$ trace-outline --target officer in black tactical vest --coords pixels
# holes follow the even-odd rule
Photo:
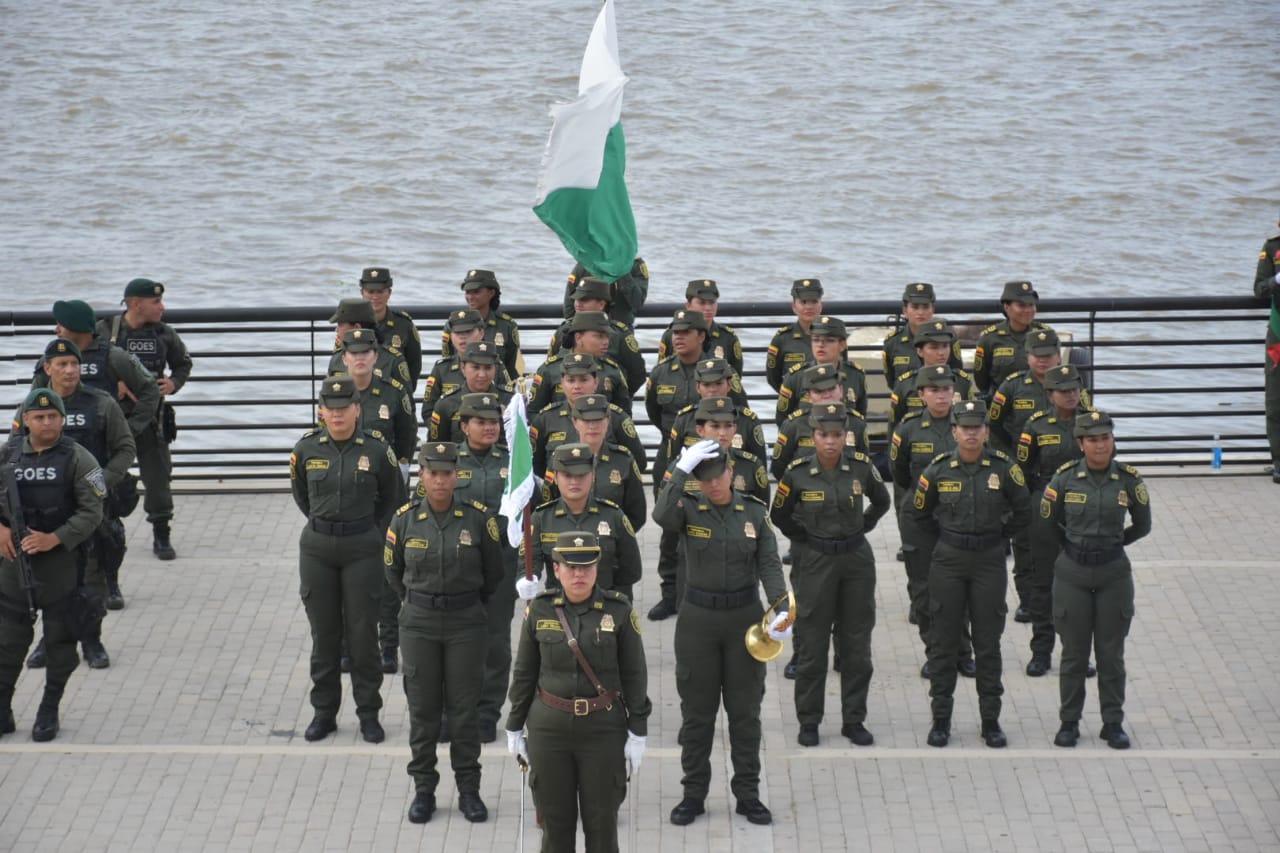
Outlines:
[[[59,733],[59,705],[70,675],[77,665],[76,643],[85,637],[85,628],[101,615],[77,590],[80,576],[80,546],[87,542],[101,521],[106,485],[100,468],[90,452],[63,434],[66,412],[61,398],[49,389],[36,388],[29,393],[23,405],[23,425],[28,433],[0,463],[13,471],[0,479],[18,492],[16,496],[7,492],[0,510],[0,735],[16,731],[11,701],[22,662],[32,640],[35,611],[42,610],[48,662],[44,692],[31,734],[34,741],[51,741]],[[34,588],[24,581],[17,551],[29,557]],[[20,508],[25,528],[18,528],[16,508]]]

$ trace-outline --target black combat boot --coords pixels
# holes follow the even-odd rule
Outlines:
[[[104,669],[110,667],[110,658],[103,645],[100,635],[82,642],[82,650],[83,656],[89,667],[95,669]]]
[[[176,559],[176,553],[170,542],[170,522],[166,519],[153,521],[153,553],[161,560],[168,561]]]
[[[104,603],[107,610],[122,610],[124,607],[124,602],[119,584],[119,566],[107,572],[106,582],[107,586],[107,594],[104,600]]]
[[[63,689],[50,687],[46,685],[43,697],[38,709],[32,732],[32,740],[38,742],[46,742],[54,740],[59,732],[59,722],[58,711]]]
[[[47,663],[47,655],[43,636],[37,643],[35,647],[27,658],[26,665],[29,669],[35,669],[44,668]]]

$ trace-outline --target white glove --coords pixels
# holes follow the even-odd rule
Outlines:
[[[506,730],[508,749],[509,753],[515,757],[518,763],[522,763],[527,766],[529,762],[525,734],[521,731],[516,731]]]
[[[646,738],[629,732],[624,749],[624,756],[629,765],[629,775],[632,776],[637,773],[642,761],[646,746]]]
[[[784,622],[790,618],[790,613],[784,612],[775,616],[771,622],[767,632],[770,638],[776,641],[785,641],[792,637],[794,625],[792,624],[785,627],[780,627]]]
[[[690,475],[699,463],[715,456],[719,447],[719,442],[713,439],[704,439],[683,449],[676,463],[676,469]]]
[[[527,578],[521,575],[515,582],[517,594],[520,599],[525,601],[529,601],[536,597],[542,589],[542,584],[540,578]]]
[[[1275,276],[1274,275],[1274,280],[1276,284],[1280,284],[1280,272],[1277,272]]]

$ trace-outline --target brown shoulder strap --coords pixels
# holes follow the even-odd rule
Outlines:
[[[603,685],[581,652],[578,641],[571,631],[563,607],[556,607],[555,610],[561,626],[566,636],[568,644],[578,663],[599,694],[603,696],[610,692]]]

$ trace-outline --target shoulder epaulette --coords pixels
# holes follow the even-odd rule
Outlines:
[[[1004,452],[1004,451],[992,448],[987,448],[995,458],[1010,462],[1014,462],[1014,460]]]
[[[756,462],[761,460],[756,455],[750,452],[740,448],[734,448],[733,452],[739,457],[749,462]]]
[[[509,321],[514,321],[514,318],[509,314],[504,312],[498,313],[498,318]]]
[[[736,331],[733,326],[717,322],[716,324],[717,328],[726,332],[730,334],[736,335]]]
[[[562,401],[557,400],[549,404],[534,414],[539,415],[551,413],[555,410],[560,410],[561,408]]]
[[[799,466],[804,466],[812,461],[812,456],[803,456],[805,457],[794,458],[788,464],[784,472],[788,471]]]
[[[1060,473],[1069,469],[1075,466],[1079,460],[1071,460],[1060,465],[1059,468],[1055,470],[1054,474]]]
[[[561,360],[561,356],[560,351],[556,353],[548,356],[544,363],[544,366],[557,362]]]
[[[786,420],[788,421],[803,417],[807,417],[809,413],[809,410],[805,408],[798,408],[794,411],[788,413]]]
[[[607,600],[621,603],[630,606],[630,599],[623,593],[613,590],[602,590],[602,596]]]
[[[464,504],[472,507],[483,514],[487,514],[489,511],[488,507],[484,504],[475,500],[469,499],[463,501]]]
[[[544,502],[535,507],[535,511],[538,511],[547,508],[551,507],[558,502],[558,499],[553,499]]]
[[[608,356],[597,356],[597,361],[607,365],[611,365],[621,370],[620,365],[612,358]]]
[[[898,423],[899,426],[913,420],[922,419],[927,410],[928,409],[916,409],[908,412]]]
[[[887,335],[883,339],[886,343],[897,338],[904,331],[903,327],[896,327]]]
[[[999,329],[999,323],[995,323],[982,330],[980,336],[1004,331]]]
[[[791,324],[783,326],[779,328],[775,334],[775,336],[783,334],[789,332],[792,328]]]
[[[621,511],[620,505],[608,499],[596,497],[595,502],[600,505],[607,506]]]
[[[744,406],[739,412],[739,416],[747,416],[753,418],[758,418],[754,411],[748,407]]]
[[[798,372],[811,365],[801,364],[795,364],[790,367],[787,372],[789,374],[793,374]]]
[[[395,513],[396,517],[404,514],[412,509],[414,505],[414,501],[409,501],[404,504],[397,509]]]
[[[861,451],[854,450],[852,454],[852,458],[857,461],[865,462],[869,464],[871,463],[870,457]]]
[[[1122,471],[1135,477],[1140,477],[1141,475],[1136,467],[1125,463],[1120,463],[1119,466]]]
[[[626,413],[624,409],[616,404],[609,403],[609,410],[611,413],[614,412],[620,413],[625,415]]]
[[[629,449],[622,445],[612,442],[605,441],[604,447],[611,453],[616,454],[624,454],[630,458],[634,458],[634,454]]]
[[[694,411],[696,408],[696,406],[692,404],[685,406],[677,411],[676,416],[678,417],[686,413]]]
[[[946,451],[938,454],[930,460],[930,465],[937,463],[943,460],[951,454],[951,451]]]
[[[915,369],[911,369],[902,373],[897,376],[896,382],[901,382],[913,377],[917,372]]]
[[[562,590],[557,587],[550,587],[552,588],[544,589],[537,594],[536,598],[554,598],[562,594]]]
[[[1048,412],[1045,410],[1038,410],[1031,415],[1027,421],[1028,425],[1032,422],[1041,419],[1048,417]]]
[[[953,369],[953,376],[956,376],[966,378],[972,378],[972,375],[967,371],[961,368]]]

